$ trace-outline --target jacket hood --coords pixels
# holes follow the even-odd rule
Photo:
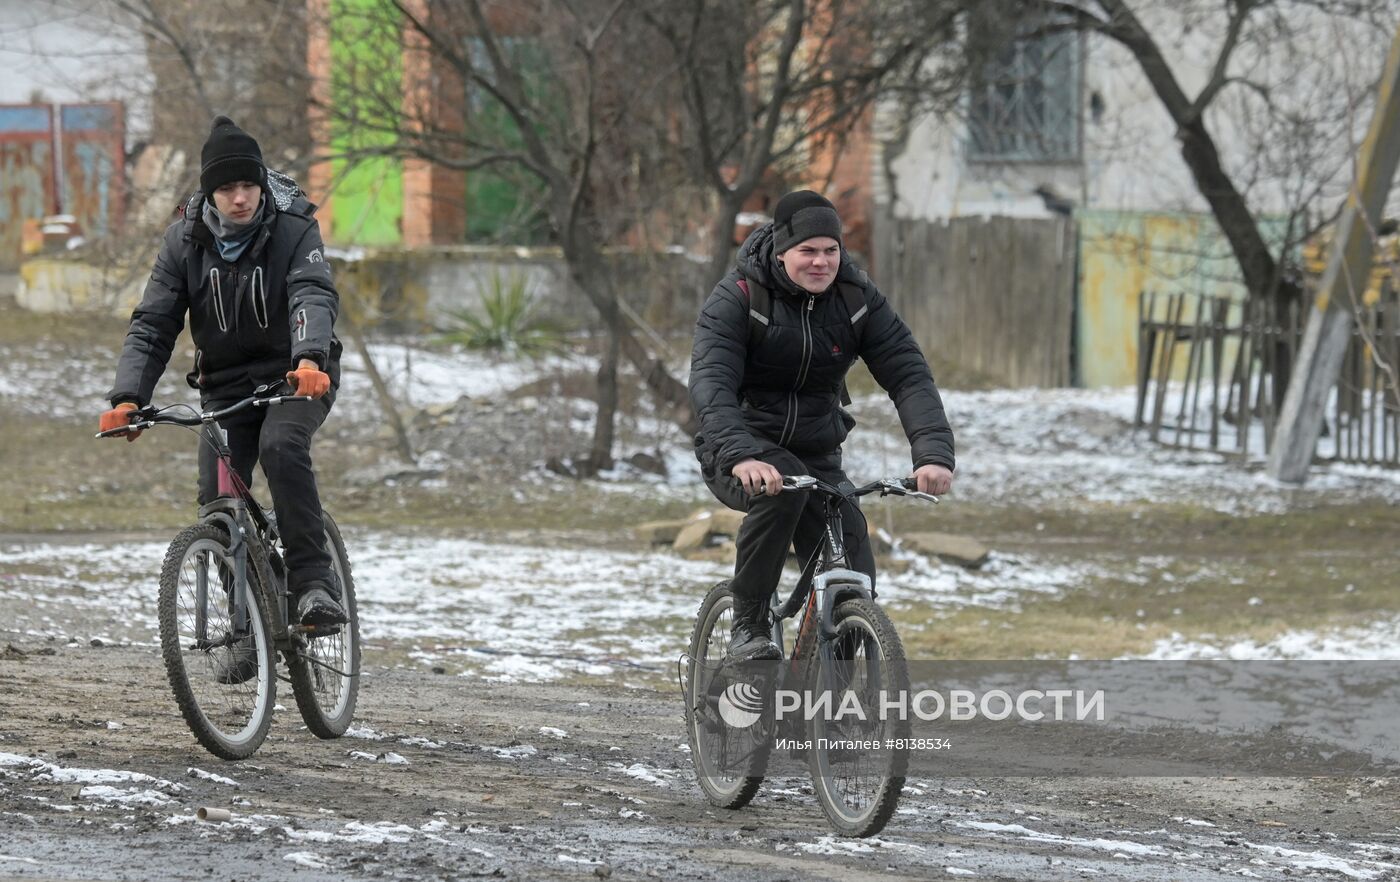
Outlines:
[[[781,287],[772,270],[773,224],[770,222],[754,229],[748,236],[739,249],[736,262],[737,267],[744,277],[770,289],[777,289]]]
[[[743,276],[775,292],[804,295],[808,293],[789,280],[777,267],[773,254],[774,239],[773,232],[773,223],[769,222],[753,230],[739,248],[735,266]],[[864,274],[855,265],[842,244],[841,249],[841,263],[834,281],[852,281],[862,284]]]

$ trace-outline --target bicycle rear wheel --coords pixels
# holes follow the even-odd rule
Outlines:
[[[726,580],[710,590],[699,608],[688,655],[689,667],[683,682],[686,727],[698,783],[710,802],[719,808],[738,809],[749,803],[757,792],[763,780],[761,772],[766,765],[769,739],[752,728],[739,730],[729,726],[719,714],[718,703],[724,687],[716,671],[726,657],[733,620],[733,597]]]
[[[214,755],[231,760],[248,758],[263,742],[271,724],[275,702],[275,672],[270,633],[254,566],[249,562],[247,577],[242,586],[235,586],[234,564],[225,530],[213,524],[199,524],[181,531],[168,549],[161,571],[158,610],[162,655],[177,705],[196,739]],[[231,590],[241,590],[241,611],[235,611]]]
[[[288,659],[290,678],[297,705],[309,730],[319,738],[332,739],[342,736],[352,721],[358,694],[361,654],[357,605],[351,569],[340,532],[329,514],[325,514],[326,542],[342,592],[341,602],[348,622],[335,634],[308,639]]]
[[[837,633],[828,653],[814,652],[808,666],[808,690],[815,696],[823,690],[833,691],[831,708],[840,708],[846,691],[854,691],[867,719],[856,719],[853,713],[831,720],[818,712],[809,723],[812,746],[807,756],[816,796],[833,828],[844,835],[862,837],[877,834],[893,814],[904,784],[908,761],[907,741],[911,728],[908,719],[879,720],[880,693],[908,692],[909,682],[902,645],[888,616],[870,599],[852,598],[837,605],[832,616]],[[864,745],[872,742],[882,746],[872,749]]]

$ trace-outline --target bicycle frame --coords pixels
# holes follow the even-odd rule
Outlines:
[[[276,538],[275,520],[270,518],[253,497],[250,489],[233,468],[226,430],[215,421],[209,420],[200,430],[204,440],[216,450],[217,497],[199,508],[199,520],[222,523],[230,538],[229,552],[233,556],[235,585],[247,585],[248,526],[258,535],[266,536],[269,543]],[[278,650],[289,646],[285,591],[275,591],[269,611],[273,616],[272,639]],[[235,624],[234,636],[241,638],[249,626],[243,592],[234,592],[230,614]],[[198,597],[201,618],[206,604],[206,596],[201,593]],[[203,635],[202,622],[196,621],[197,636]],[[269,554],[269,565],[273,566],[274,556]],[[201,582],[208,581],[201,573]]]

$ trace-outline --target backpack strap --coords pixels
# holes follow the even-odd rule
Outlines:
[[[838,289],[844,301],[851,324],[859,338],[868,314],[868,305],[865,298],[864,288],[860,283],[849,281],[838,282]]]
[[[747,344],[749,351],[756,349],[763,339],[771,322],[772,308],[771,290],[741,277],[737,283],[739,288],[749,298],[748,331],[749,329]]]

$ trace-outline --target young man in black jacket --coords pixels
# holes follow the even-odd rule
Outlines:
[[[129,424],[131,411],[149,402],[188,314],[196,351],[194,369],[187,377],[206,410],[221,408],[250,395],[257,386],[286,379],[299,393],[317,399],[306,403],[248,410],[223,422],[235,469],[246,484],[259,460],[267,477],[285,550],[289,586],[302,624],[335,625],[345,621],[325,539],[322,510],[310,454],[311,438],[329,412],[339,385],[341,345],[333,332],[339,301],[311,204],[291,179],[266,169],[258,142],[226,117],[216,117],[201,155],[200,189],[186,204],[183,217],[168,228],[141,302],[134,310],[101,426],[105,430]],[[214,453],[200,444],[199,502],[204,505],[218,495]]]
[[[702,309],[695,334],[688,390],[702,429],[694,441],[707,486],[726,506],[747,513],[737,539],[737,559],[733,581],[734,623],[729,655],[743,660],[780,658],[781,652],[771,639],[769,599],[780,579],[789,546],[794,545],[800,560],[808,560],[825,528],[818,498],[803,493],[780,494],[783,476],[812,475],[833,484],[843,481],[840,446],[856,422],[839,406],[845,373],[859,356],[894,402],[910,445],[918,490],[941,495],[951,488],[955,464],[952,433],[929,367],[912,334],[864,273],[849,262],[841,246],[842,225],[833,204],[812,190],[785,195],[776,206],[773,222],[754,231],[740,249],[737,265],[715,288]],[[874,579],[874,562],[867,536],[854,532],[865,521],[853,513],[843,518],[853,565]]]

